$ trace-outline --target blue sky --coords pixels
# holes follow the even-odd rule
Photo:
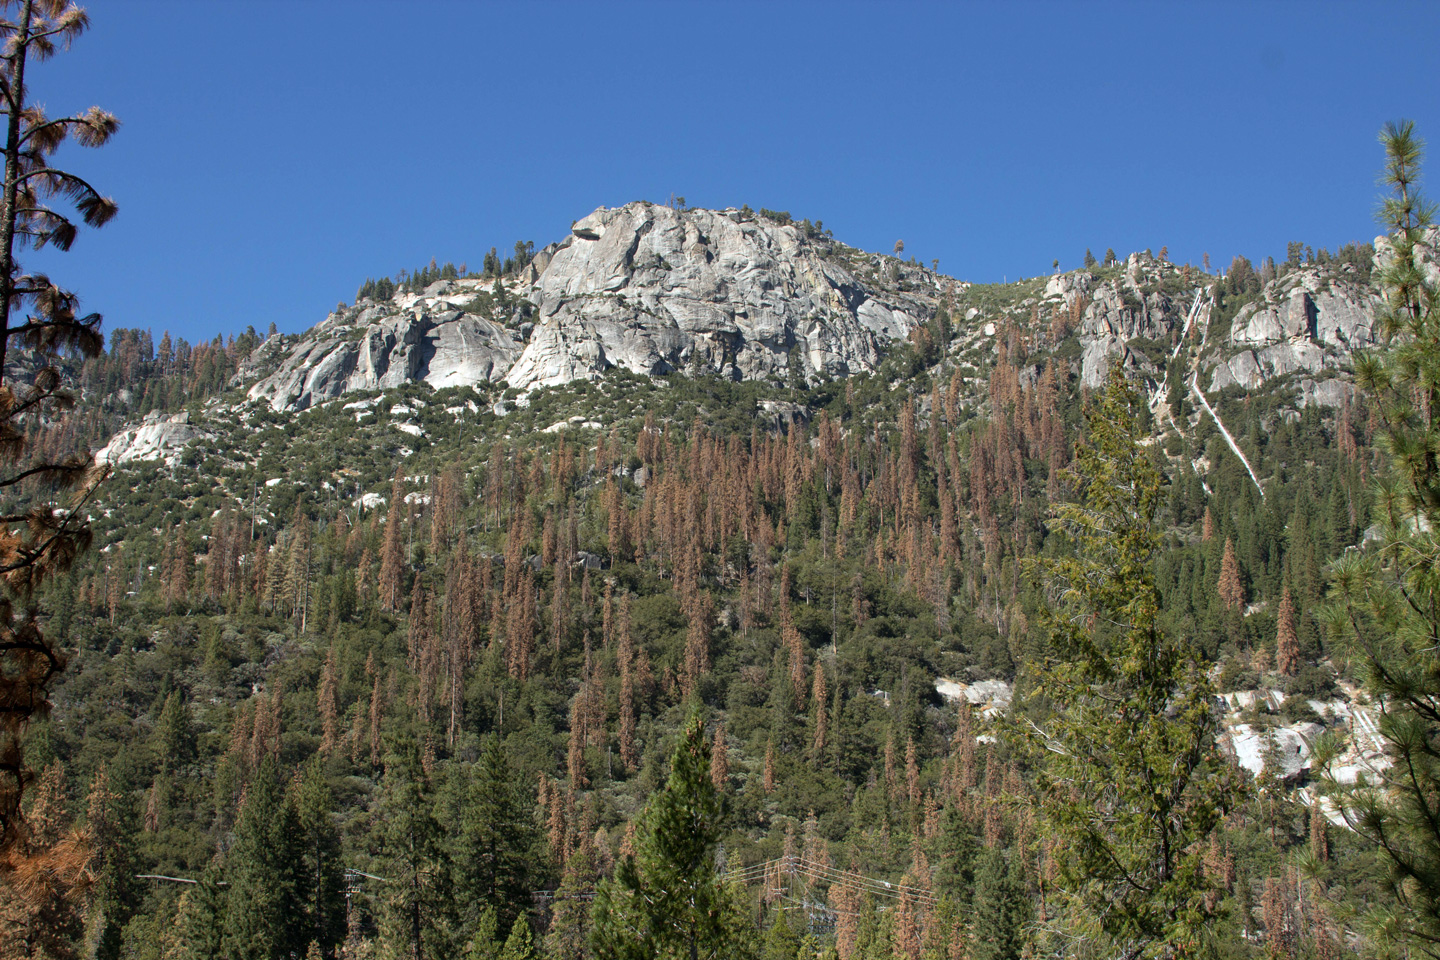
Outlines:
[[[438,260],[478,264],[489,247],[556,240],[593,208],[682,195],[694,206],[766,206],[821,221],[846,243],[883,251],[894,245],[964,280],[997,281],[1079,266],[1083,253],[1168,247],[1172,261],[1284,255],[1287,240],[1333,248],[1373,237],[1381,123],[1406,116],[1440,146],[1440,4],[1368,3],[799,3],[303,3],[91,0],[92,29],[71,50],[31,72],[31,93],[53,113],[101,104],[124,122],[117,139],[101,150],[64,149],[60,160],[120,202],[121,215],[104,230],[84,232],[71,252],[30,258],[106,317],[107,327],[143,326],[197,340],[254,327],[303,331],[365,279]]]

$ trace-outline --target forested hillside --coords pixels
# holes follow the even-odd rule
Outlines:
[[[583,956],[606,949],[593,892],[615,913],[626,857],[655,858],[656,816],[636,819],[672,773],[706,777],[724,803],[706,859],[722,876],[729,955],[1012,959],[1058,948],[1066,849],[1041,825],[1035,793],[1040,761],[1019,733],[1049,709],[1033,692],[1051,655],[1053,595],[1032,562],[1067,555],[1048,518],[1079,492],[1073,466],[1108,367],[1135,377],[1140,455],[1159,477],[1153,571],[1160,629],[1206,666],[1215,693],[1235,695],[1220,739],[1258,742],[1264,771],[1234,776],[1221,827],[1202,843],[1205,933],[1191,945],[1226,956],[1329,957],[1360,948],[1355,916],[1385,898],[1384,872],[1371,850],[1325,814],[1309,781],[1320,736],[1347,736],[1359,673],[1320,629],[1326,565],[1370,527],[1376,413],[1338,365],[1324,406],[1306,368],[1214,389],[1198,376],[1231,357],[1232,321],[1296,299],[1291,290],[1370,290],[1369,247],[1211,273],[1145,254],[1071,274],[994,287],[934,280],[927,314],[868,371],[834,378],[797,360],[785,375],[741,379],[700,367],[651,376],[620,369],[527,393],[490,380],[438,388],[422,381],[348,393],[295,411],[248,391],[297,339],[246,333],[194,348],[142,331],[114,331],[107,352],[69,371],[81,402],[68,417],[32,427],[45,456],[91,447],[147,416],[162,434],[183,413],[187,432],[140,458],[128,441],[107,448],[115,470],[92,505],[94,547],[42,595],[47,623],[73,650],[49,719],[31,728],[32,817],[97,824],[98,882],[89,905],[49,904],[74,941],[106,957]],[[494,262],[483,275],[366,281],[358,305],[336,311],[327,330],[408,309],[431,283],[474,284],[493,309],[528,265]],[[876,284],[900,284],[919,266],[877,256]],[[1268,733],[1304,729],[1303,760],[1280,756],[1293,740]],[[1115,332],[1118,349],[1091,351],[1097,323]],[[530,320],[519,309],[489,317],[518,331]]]

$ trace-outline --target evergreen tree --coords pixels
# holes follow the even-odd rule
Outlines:
[[[1225,542],[1217,588],[1222,603],[1226,609],[1238,609],[1244,605],[1245,595],[1233,542],[1228,537]]]
[[[1019,960],[1025,945],[1024,926],[1030,919],[1030,909],[1024,886],[1014,875],[1001,849],[991,848],[984,851],[979,858],[972,903],[973,926],[971,960]]]
[[[334,946],[343,940],[346,930],[343,870],[341,860],[339,833],[332,821],[333,797],[325,780],[320,757],[315,755],[292,785],[291,804],[296,825],[296,891],[305,915],[301,939],[318,945],[326,957],[332,956]]]
[[[434,812],[435,799],[430,778],[422,766],[419,747],[412,742],[387,758],[384,782],[385,792],[380,805],[380,836],[384,874],[390,881],[385,888],[386,901],[382,927],[391,943],[403,946],[403,955],[414,960],[437,960],[451,955],[453,899],[450,862],[442,846],[442,831]]]
[[[1283,591],[1277,615],[1276,664],[1280,673],[1285,676],[1294,676],[1300,664],[1299,642],[1296,631],[1294,605],[1290,590],[1287,586]]]
[[[1206,673],[1190,649],[1162,629],[1153,562],[1159,541],[1156,518],[1163,478],[1137,445],[1139,399],[1121,376],[1114,376],[1088,415],[1088,442],[1079,447],[1068,477],[1081,502],[1057,505],[1052,527],[1075,551],[1033,563],[1050,598],[1044,622],[1051,643],[1046,662],[1033,667],[1036,702],[1054,710],[1043,725],[1027,729],[1027,740],[1043,763],[1037,779],[1045,837],[1069,854],[1059,863],[1060,883],[1068,899],[1068,924],[1108,935],[1120,957],[1165,956],[1197,935],[1205,920],[1207,884],[1198,863],[1204,840],[1240,794],[1232,766],[1221,759],[1216,742],[1218,722]]]
[[[233,842],[226,858],[226,875],[230,885],[222,939],[223,955],[229,960],[280,960],[303,950],[306,943],[305,917],[296,882],[297,827],[293,810],[286,800],[279,780],[275,756],[267,754],[261,761],[245,795],[235,828]]]
[[[1377,320],[1389,349],[1356,358],[1356,384],[1369,395],[1381,422],[1378,440],[1387,460],[1375,486],[1379,539],[1362,551],[1347,551],[1331,566],[1331,605],[1321,616],[1333,635],[1345,642],[1364,673],[1368,691],[1380,714],[1380,732],[1393,763],[1374,783],[1363,778],[1347,796],[1343,811],[1352,827],[1375,843],[1389,862],[1395,903],[1385,912],[1381,941],[1433,957],[1440,956],[1440,680],[1435,653],[1440,640],[1440,285],[1432,275],[1436,236],[1430,226],[1432,208],[1417,190],[1423,146],[1409,121],[1386,125],[1380,138],[1386,149],[1385,181],[1395,190],[1380,213],[1390,236],[1376,258],[1386,306]]]
[[[713,854],[724,821],[724,800],[710,778],[710,752],[701,717],[693,713],[671,759],[671,772],[665,786],[651,798],[639,819],[635,854],[624,857],[613,878],[602,882],[596,892],[592,941],[596,956],[608,960],[698,960],[702,958],[741,958],[753,956],[754,940],[738,892],[719,878]]]
[[[73,509],[89,500],[103,476],[86,452],[52,458],[39,449],[33,426],[38,419],[53,417],[70,402],[58,371],[50,363],[63,355],[93,357],[103,351],[99,314],[78,315],[78,297],[52,283],[44,273],[26,274],[16,255],[27,248],[68,250],[77,236],[77,224],[51,204],[55,199],[71,202],[83,223],[100,228],[116,214],[116,205],[83,179],[58,169],[51,156],[68,139],[86,148],[104,145],[120,126],[116,118],[97,107],[75,116],[49,117],[32,96],[26,67],[68,47],[90,25],[85,11],[63,0],[11,0],[0,5],[0,110],[7,117],[3,193],[0,199],[0,466],[0,490],[34,490],[33,504],[9,499],[0,524],[0,633],[5,639],[0,645],[0,884],[16,869],[25,870],[23,860],[7,856],[21,839],[21,796],[33,774],[25,767],[23,742],[30,718],[49,707],[45,698],[50,684],[66,663],[57,643],[41,629],[32,596],[44,582],[66,570],[91,541],[86,509]],[[29,360],[19,367],[5,366],[11,341],[28,348]],[[16,382],[21,369],[37,370],[25,387]],[[63,511],[59,493],[79,489]]]
[[[74,829],[68,813],[65,780],[61,763],[49,764],[32,793],[33,800],[26,818],[26,829],[16,852],[37,869],[32,873],[20,874],[15,881],[0,884],[0,957],[40,957],[67,960],[76,955],[72,945],[81,929],[81,917],[73,892],[83,881],[89,858],[84,835]]]
[[[175,960],[210,960],[222,956],[226,917],[227,896],[225,888],[221,886],[223,874],[223,859],[217,854],[210,862],[196,884],[181,894],[175,921],[167,941],[167,955]]]
[[[521,916],[514,924],[498,956],[498,960],[535,960],[538,956],[533,937],[529,924],[525,917]]]
[[[533,804],[523,792],[498,735],[491,735],[486,741],[467,794],[461,818],[461,832],[456,853],[458,886],[465,909],[476,912],[469,923],[477,923],[483,911],[493,911],[496,918],[496,936],[505,939],[537,885],[539,830],[532,813]]]
[[[463,960],[497,960],[504,942],[499,939],[497,927],[497,915],[493,906],[485,905],[480,911],[468,940],[463,956]]]
[[[787,919],[786,911],[780,909],[765,936],[761,956],[762,960],[795,960],[801,945],[800,937],[793,931]]]

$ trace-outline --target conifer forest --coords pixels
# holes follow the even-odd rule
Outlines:
[[[1373,153],[1388,190],[1375,241],[1218,266],[1172,263],[1165,249],[1086,259],[1083,269],[1000,284],[969,284],[895,252],[865,253],[789,212],[639,203],[585,217],[557,244],[516,243],[361,281],[357,293],[303,335],[247,329],[193,344],[164,331],[104,327],[57,278],[26,271],[25,256],[104,228],[117,204],[51,158],[62,141],[102,148],[119,123],[103,110],[49,118],[26,87],[25,69],[84,33],[87,15],[61,0],[0,4],[0,101],[8,118],[0,271],[0,958],[611,960],[1019,960],[1023,958],[1281,960],[1440,956],[1440,239],[1418,187],[1424,142],[1410,123],[1387,124]],[[755,333],[758,314],[725,306],[728,330],[679,323],[670,341],[652,332],[663,298],[578,290],[575,279],[642,219],[625,260],[626,291],[731,266],[699,248],[768,243],[756,269],[794,270],[764,293],[782,333]],[[470,352],[442,372],[456,336]]]

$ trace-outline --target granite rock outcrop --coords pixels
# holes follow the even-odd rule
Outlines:
[[[384,302],[366,301],[336,313],[301,337],[266,342],[236,375],[237,384],[250,383],[249,397],[292,412],[357,391],[383,389],[418,380],[439,387],[498,381],[526,390],[600,376],[616,367],[651,376],[678,371],[710,371],[736,380],[836,377],[877,368],[886,347],[931,317],[950,280],[912,262],[862,253],[823,236],[815,228],[742,211],[682,210],[645,202],[600,209],[577,222],[566,240],[546,247],[517,275],[498,282],[473,279],[444,280]]]

